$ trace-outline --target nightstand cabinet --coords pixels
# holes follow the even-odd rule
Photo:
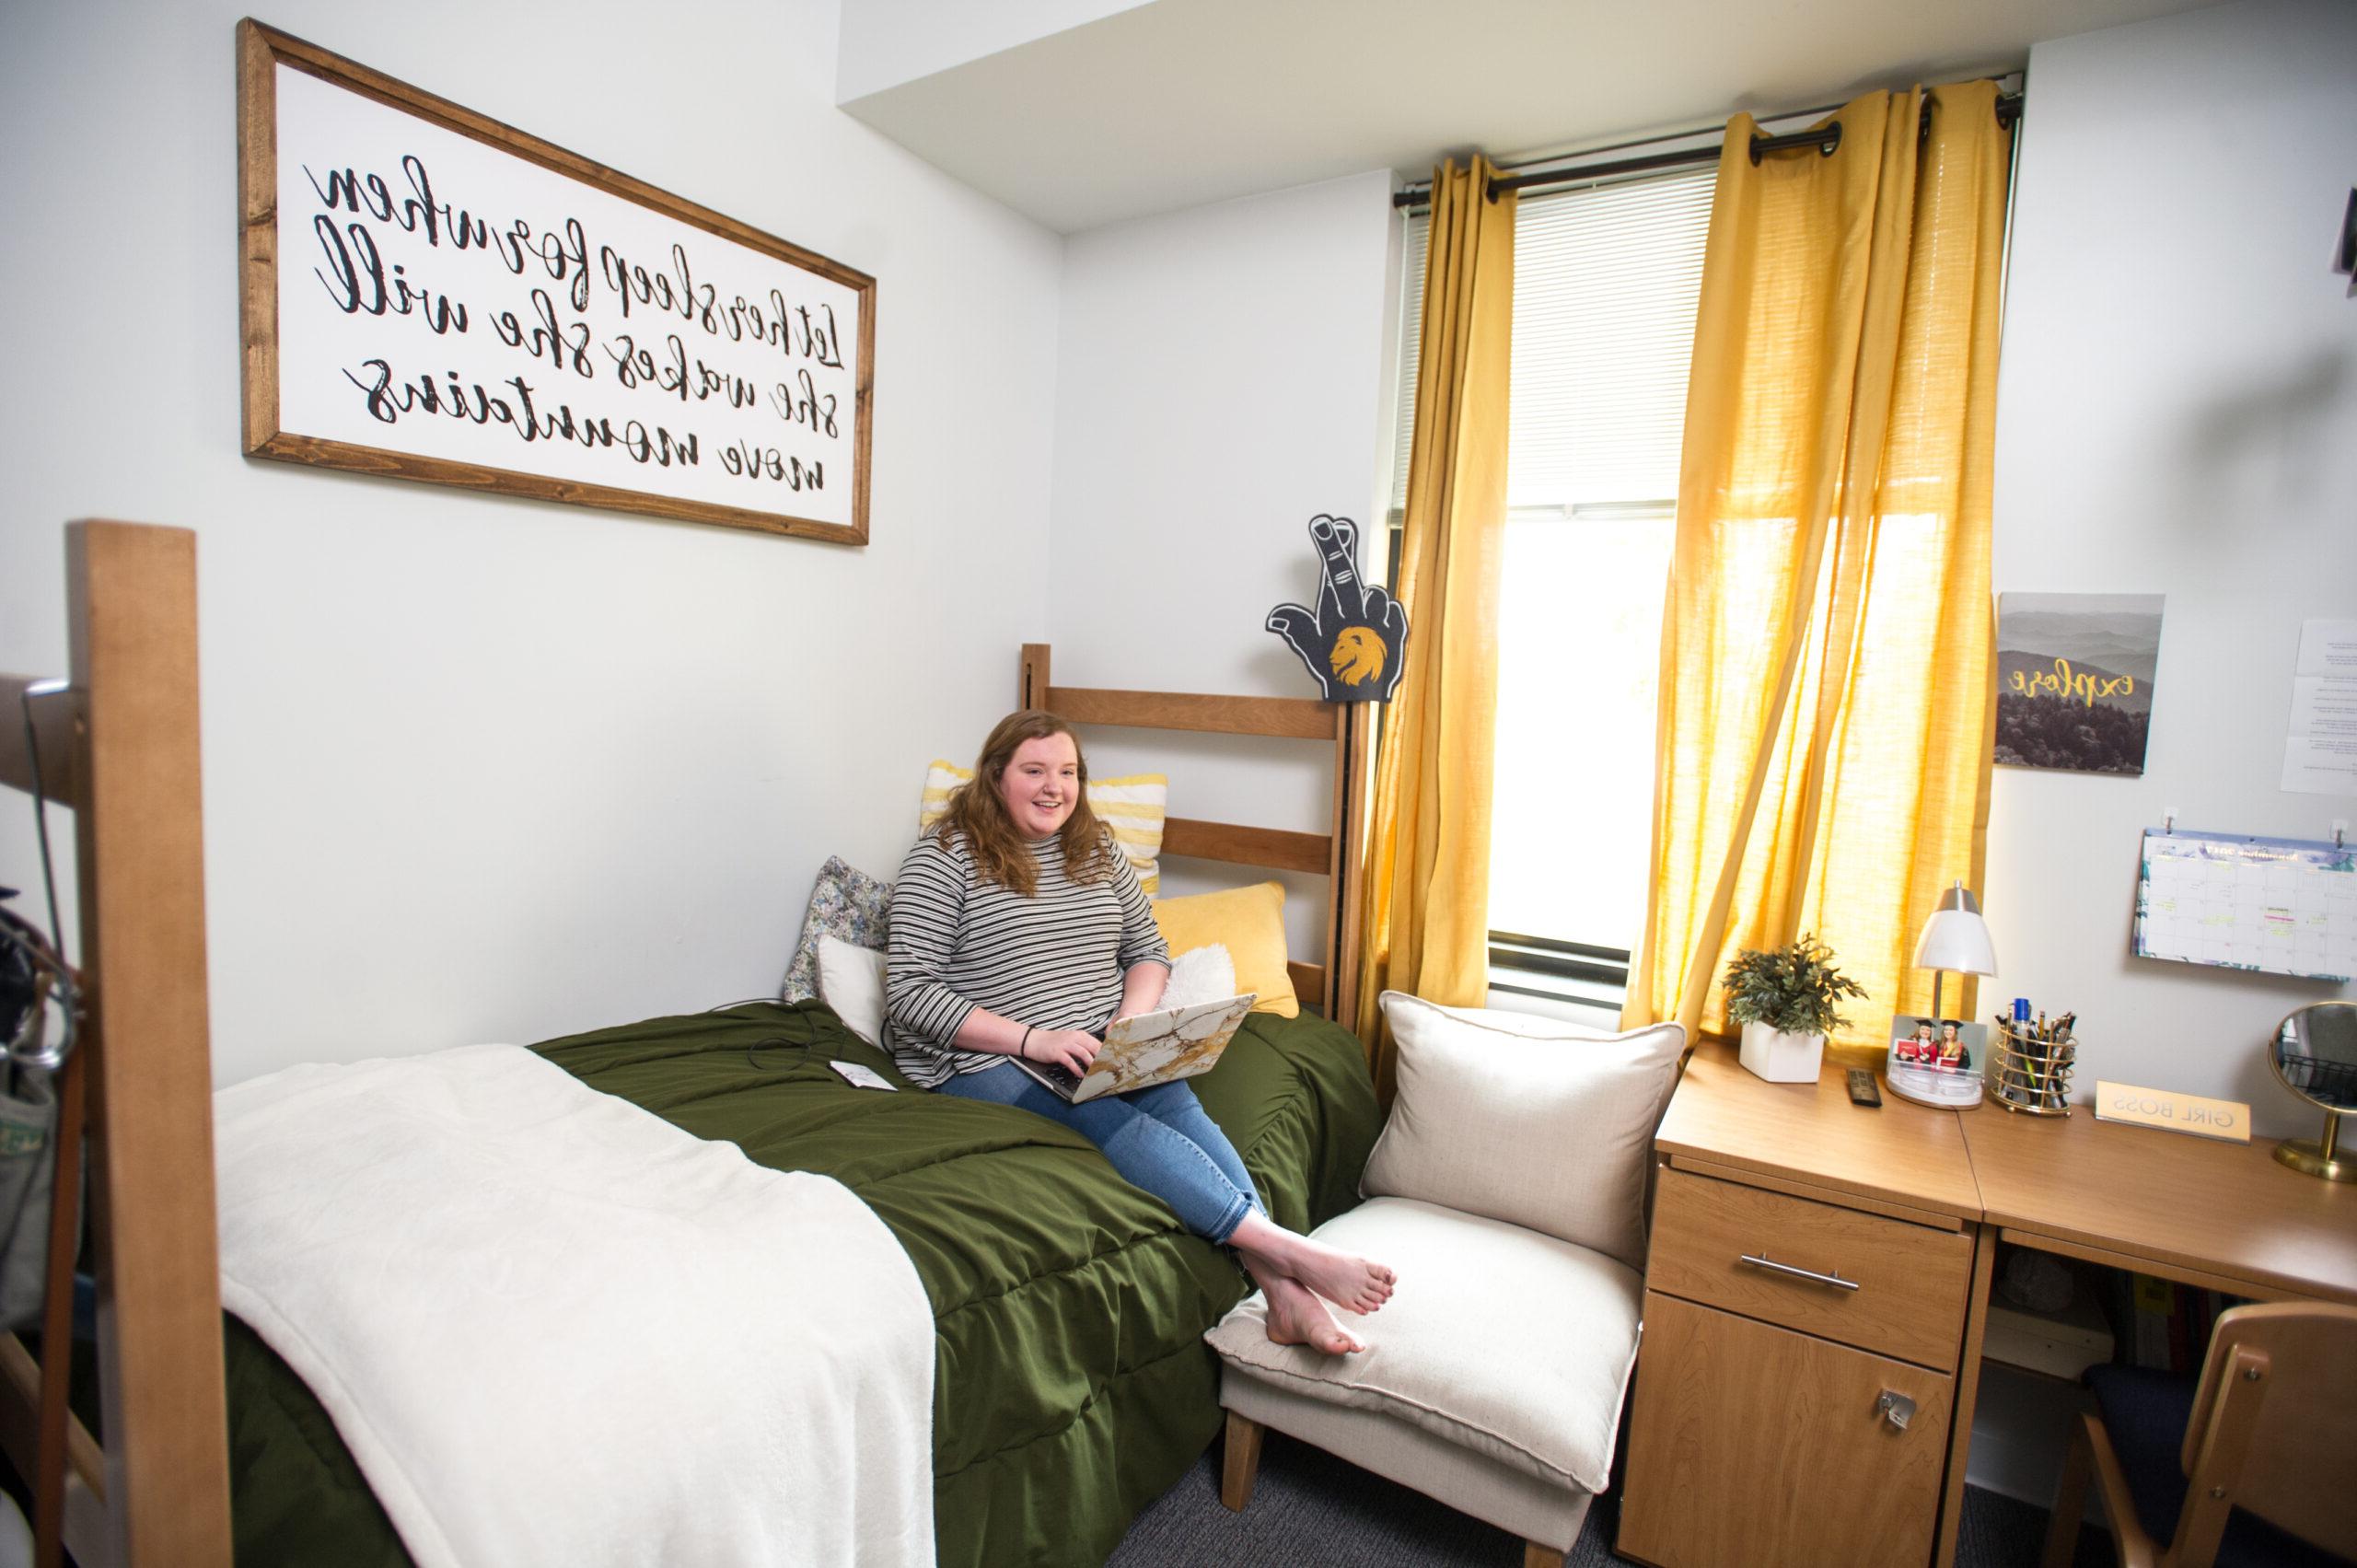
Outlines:
[[[1855,1109],[1832,1084],[1774,1086],[1748,1077],[1721,1048],[1705,1045],[1693,1057],[1656,1140],[1657,1177],[1618,1551],[1660,1568],[1885,1568],[1933,1562],[1975,1260],[1971,1175],[1952,1113]]]

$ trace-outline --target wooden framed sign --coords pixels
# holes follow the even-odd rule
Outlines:
[[[866,542],[876,284],[871,277],[249,19],[238,23],[244,447],[251,455],[855,544]]]

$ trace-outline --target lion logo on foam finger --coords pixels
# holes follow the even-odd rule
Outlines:
[[[1270,612],[1266,627],[1282,637],[1320,683],[1322,697],[1330,702],[1387,701],[1399,682],[1409,629],[1405,611],[1384,588],[1364,584],[1356,569],[1357,528],[1352,520],[1320,514],[1310,521],[1309,531],[1319,563],[1320,581],[1315,607],[1282,603]]]
[[[1356,686],[1381,676],[1386,665],[1386,652],[1380,638],[1370,627],[1350,625],[1339,633],[1330,655],[1330,663],[1333,674],[1347,684]]]

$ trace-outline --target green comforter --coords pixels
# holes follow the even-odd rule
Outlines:
[[[852,1088],[824,1064],[828,1057],[860,1063],[902,1084],[885,1054],[853,1037],[821,1004],[759,1005],[598,1031],[537,1048],[589,1086],[624,1098],[702,1137],[734,1142],[761,1165],[829,1174],[856,1192],[897,1236],[916,1267],[936,1318],[934,1447],[939,1562],[981,1567],[1101,1562],[1138,1509],[1172,1485],[1209,1444],[1219,1424],[1216,1362],[1200,1336],[1250,1288],[1228,1255],[1182,1230],[1166,1205],[1123,1181],[1084,1138],[1028,1112],[905,1089],[894,1094]],[[1206,1109],[1235,1142],[1278,1222],[1306,1229],[1349,1207],[1379,1120],[1359,1042],[1324,1020],[1252,1015],[1213,1072],[1192,1081]],[[317,1400],[247,1328],[232,1319],[226,1329],[234,1521],[239,1563],[359,1568],[410,1561]],[[615,1354],[659,1353],[659,1347],[615,1346]]]

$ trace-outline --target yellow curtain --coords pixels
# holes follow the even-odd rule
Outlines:
[[[1399,989],[1447,1005],[1480,1005],[1487,988],[1488,875],[1496,682],[1496,614],[1505,500],[1515,194],[1488,197],[1491,165],[1477,155],[1463,170],[1451,160],[1434,173],[1412,443],[1399,567],[1393,591],[1410,618],[1405,669],[1382,728],[1362,892],[1362,956],[1358,1019],[1383,1099],[1391,1094],[1393,1054],[1376,1001],[1384,989]]]
[[[2001,271],[2011,133],[1995,120],[1993,83],[1862,97],[1838,112],[1843,134],[1831,157],[1811,147],[1749,157],[1750,117],[1730,122],[1719,170],[1698,317],[1682,459],[1678,530],[1664,623],[1649,913],[1623,1016],[1624,1028],[1673,1017],[1692,1030],[1726,1028],[1720,975],[1736,948],[1773,947],[1812,932],[1833,947],[1840,970],[1866,987],[1835,1043],[1880,1046],[1893,1013],[1928,1006],[1932,977],[1910,968],[1914,942],[1940,891],[1956,877],[1978,889],[1983,865],[1993,718],[1990,498]],[[1951,1016],[1972,1016],[1968,985]]]

